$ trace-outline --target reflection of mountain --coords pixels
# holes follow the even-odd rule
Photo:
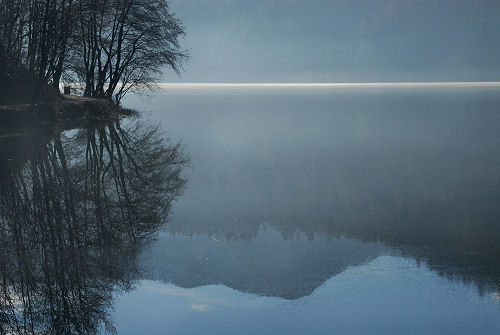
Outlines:
[[[261,229],[254,239],[236,242],[224,239],[219,240],[197,235],[192,237],[165,235],[143,254],[141,263],[148,278],[166,281],[181,287],[189,288],[206,285],[221,284],[242,291],[261,295],[276,296],[288,299],[294,299],[309,295],[326,280],[351,266],[362,264],[374,259],[385,249],[380,243],[365,243],[342,238],[329,241],[323,238],[318,238],[313,241],[307,239],[303,234],[298,234],[294,239],[286,240],[271,227]]]
[[[233,240],[251,240],[258,236],[261,222],[267,222],[287,240],[299,231],[309,237],[320,236],[327,238],[343,236],[367,242],[379,241],[400,251],[403,255],[428,263],[431,269],[450,278],[472,282],[489,290],[500,286],[500,200],[498,192],[500,188],[500,120],[498,95],[494,92],[462,92],[450,94],[431,94],[357,95],[311,96],[296,98],[290,96],[254,102],[259,99],[223,96],[235,110],[207,113],[190,112],[198,106],[189,105],[181,111],[208,129],[205,134],[200,126],[194,128],[190,150],[195,165],[186,194],[177,205],[167,232],[191,235],[204,235]]]
[[[52,334],[94,333],[103,328],[113,328],[108,316],[112,301],[112,294],[114,289],[128,289],[137,275],[135,259],[145,237],[156,230],[165,221],[172,201],[181,193],[184,183],[179,174],[185,160],[178,145],[171,145],[160,138],[156,129],[129,122],[125,128],[117,121],[94,128],[87,128],[67,133],[54,132],[42,137],[36,130],[14,139],[10,136],[0,138],[2,177],[0,181],[0,333]],[[15,142],[15,148],[7,148]]]
[[[203,280],[199,280],[197,284],[209,284],[222,283],[231,287],[260,294],[274,294],[291,298],[310,293],[308,286],[313,282],[318,286],[324,280],[341,271],[342,266],[358,264],[357,252],[370,252],[365,258],[370,259],[379,255],[380,245],[373,250],[374,242],[381,242],[387,246],[395,247],[402,255],[428,264],[429,268],[450,279],[473,283],[483,292],[500,289],[500,229],[497,212],[500,207],[494,204],[495,194],[486,192],[481,196],[449,202],[445,205],[412,206],[398,211],[390,209],[398,200],[385,199],[385,211],[392,216],[384,216],[384,211],[379,212],[366,209],[371,201],[379,201],[375,198],[370,201],[360,192],[360,198],[343,208],[334,206],[327,212],[308,213],[308,218],[290,215],[270,221],[273,228],[280,232],[280,238],[273,243],[260,255],[262,260],[282,251],[285,245],[294,243],[293,236],[300,232],[311,238],[303,244],[313,251],[317,244],[329,244],[322,241],[333,239],[330,248],[325,248],[324,253],[310,253],[306,260],[316,263],[317,267],[309,267],[305,263],[296,263],[284,260],[288,267],[285,283],[295,284],[296,295],[287,293],[273,286],[272,275],[262,263],[256,262],[256,268],[246,269],[242,261],[231,255],[244,244],[257,245],[261,235],[256,213],[248,217],[240,217],[237,223],[222,225],[230,219],[214,222],[213,228],[203,224],[198,233],[193,225],[187,225],[187,235],[197,237],[192,240],[181,240],[175,250],[197,250],[200,242],[197,234],[205,234],[224,241],[219,248],[226,250],[212,256],[219,257],[209,262],[197,263],[195,256],[179,268],[174,267],[179,264],[167,257],[169,262],[157,261],[170,271],[166,277],[167,271],[155,275],[181,286],[190,286],[195,284],[179,280],[176,275],[185,271],[185,266],[191,266],[190,271],[203,273]],[[259,278],[265,278],[266,288],[246,284],[245,269]],[[234,273],[244,273],[242,278],[225,274],[226,268],[233,269],[236,263],[243,267]],[[341,243],[334,239],[341,236],[353,238],[359,242],[345,240]],[[165,243],[165,254],[171,253],[180,256],[168,247],[175,242]],[[288,250],[299,258],[304,249],[292,249]],[[203,253],[211,254],[212,248],[207,246]],[[338,247],[351,251],[345,253],[339,252]],[[174,225],[173,232],[180,232],[179,227]],[[232,259],[234,264],[227,265],[227,259]],[[306,277],[323,279],[314,281]]]

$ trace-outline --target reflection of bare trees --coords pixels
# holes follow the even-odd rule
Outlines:
[[[23,163],[9,166],[8,173],[0,182],[0,333],[94,333],[103,328],[113,329],[108,317],[114,289],[127,289],[134,281],[134,259],[144,238],[165,222],[171,203],[182,191],[185,181],[180,174],[186,159],[179,145],[168,143],[158,135],[157,129],[134,124],[124,130],[118,121],[101,127],[81,130],[71,137],[57,135],[48,143],[33,137],[34,149]]]

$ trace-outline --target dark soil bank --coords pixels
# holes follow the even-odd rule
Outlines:
[[[19,129],[19,127],[28,126],[34,122],[47,121],[76,120],[109,119],[124,115],[130,114],[130,112],[122,109],[107,100],[80,97],[76,96],[61,96],[59,92],[45,83],[37,81],[19,62],[8,57],[0,44],[0,130]]]

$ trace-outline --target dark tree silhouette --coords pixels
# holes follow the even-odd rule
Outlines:
[[[0,5],[1,23],[2,30],[1,39],[3,45],[13,58],[18,60],[43,83],[52,82],[54,87],[58,88],[60,79],[64,68],[64,64],[67,53],[68,42],[71,36],[71,23],[74,13],[72,4],[73,0],[48,0],[44,1],[34,0],[22,0],[12,1],[2,1]]]
[[[99,0],[79,0],[78,5],[79,18],[76,33],[76,37],[73,69],[79,81],[85,83],[84,95],[94,97],[113,99],[117,102],[130,90],[149,89],[159,73],[161,68],[167,66],[178,72],[182,63],[187,58],[187,53],[180,48],[179,39],[184,33],[181,24],[169,11],[167,2],[163,0],[115,0],[111,1]]]
[[[166,0],[1,0],[0,5],[0,47],[9,63],[20,64],[31,74],[37,78],[39,88],[49,83],[58,90],[62,78],[84,84],[83,92],[85,96],[114,100],[117,104],[128,91],[140,92],[153,88],[153,83],[165,68],[170,68],[178,73],[183,63],[187,58],[187,52],[180,47],[180,38],[185,34],[181,22],[171,14]],[[0,67],[2,76],[6,67]]]

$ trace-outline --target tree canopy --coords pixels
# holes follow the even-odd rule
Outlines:
[[[189,54],[180,46],[180,39],[185,34],[181,22],[172,14],[166,0],[0,0],[0,45],[8,54],[9,62],[21,64],[36,77],[40,85],[49,84],[58,89],[61,81],[81,83],[83,96],[103,98],[117,102],[129,91],[142,91],[151,89],[153,84],[159,77],[164,69],[169,68],[178,73]]]

